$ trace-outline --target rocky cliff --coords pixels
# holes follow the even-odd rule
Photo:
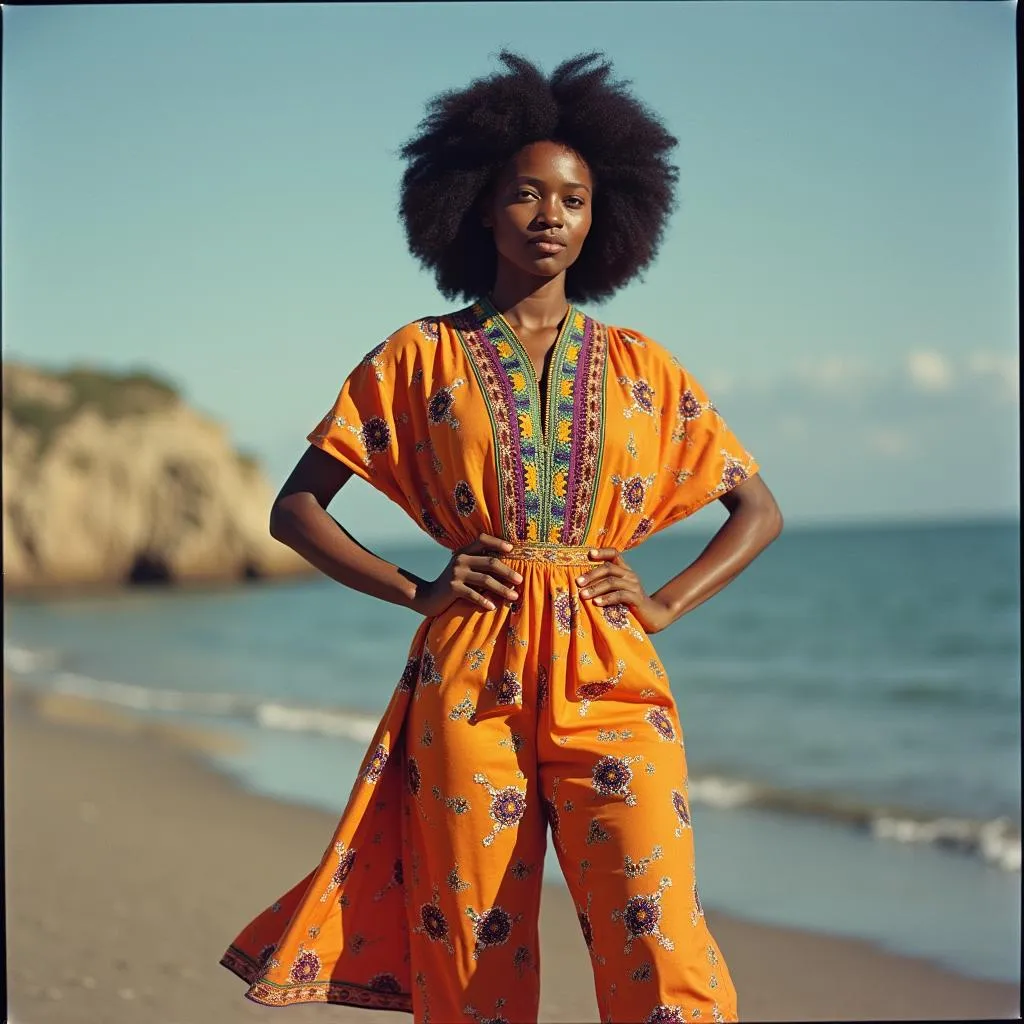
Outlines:
[[[269,536],[267,525],[273,490],[255,460],[234,450],[223,428],[190,408],[169,384],[146,374],[120,376],[83,368],[59,373],[4,362],[3,367],[2,447],[3,563],[5,587],[18,589],[40,586],[250,579],[308,571],[306,563]]]

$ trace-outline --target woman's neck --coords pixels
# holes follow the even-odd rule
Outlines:
[[[508,280],[500,273],[490,295],[491,301],[513,328],[521,328],[527,331],[548,329],[558,325],[564,318],[569,304],[565,294],[564,274],[539,282],[535,279],[517,282]]]

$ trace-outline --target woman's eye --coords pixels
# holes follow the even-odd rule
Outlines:
[[[535,194],[528,190],[522,189],[517,192],[517,198],[522,199],[527,199],[534,198]]]
[[[584,204],[583,198],[572,196],[565,200],[566,205],[568,205],[572,208],[576,209],[581,208]]]

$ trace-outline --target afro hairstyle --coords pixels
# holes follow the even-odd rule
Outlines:
[[[401,183],[400,210],[410,251],[422,266],[434,273],[439,290],[448,298],[473,301],[487,294],[494,285],[498,261],[492,234],[480,221],[480,204],[508,162],[524,147],[538,141],[556,141],[576,152],[589,165],[595,185],[592,209],[592,227],[578,259],[566,272],[566,295],[573,302],[605,300],[648,267],[656,256],[674,200],[678,170],[667,158],[677,141],[654,114],[628,92],[628,83],[611,80],[611,64],[599,53],[584,54],[561,63],[548,79],[535,65],[518,55],[503,50],[500,56],[508,71],[476,80],[464,89],[446,91],[431,100],[417,133],[400,150],[407,164]]]

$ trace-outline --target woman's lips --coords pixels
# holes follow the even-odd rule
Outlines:
[[[537,239],[529,241],[529,244],[541,252],[548,255],[554,255],[560,253],[565,247],[564,243],[541,239]]]

